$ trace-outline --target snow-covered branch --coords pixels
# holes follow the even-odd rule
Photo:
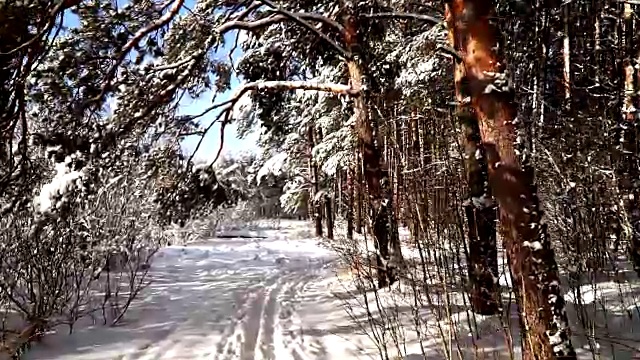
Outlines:
[[[348,85],[331,83],[319,83],[312,81],[257,81],[243,84],[230,99],[213,105],[192,118],[201,117],[214,110],[222,108],[218,119],[222,116],[230,116],[231,110],[244,94],[250,91],[263,90],[277,90],[282,91],[303,90],[327,92],[340,95],[358,96],[359,90],[355,89]]]
[[[325,16],[319,14],[307,13],[293,13],[286,10],[282,9],[269,0],[261,0],[259,1],[267,5],[272,8],[276,12],[284,15],[290,19],[306,27],[313,32],[322,37],[326,40],[331,41],[331,39],[327,38],[326,39],[326,35],[322,34],[314,27],[310,24],[305,22],[305,20],[312,20],[317,21],[330,26],[337,30],[342,34],[343,34],[345,30],[343,26],[337,22]]]
[[[364,14],[363,17],[368,18],[376,18],[397,19],[401,19],[414,20],[421,21],[434,24],[434,25],[438,24],[444,20],[442,19],[428,15],[410,13],[388,12],[384,12],[385,13]]]
[[[273,24],[280,23],[290,20],[304,27],[329,44],[345,58],[351,58],[351,54],[344,48],[324,33],[307,21],[316,21],[330,26],[335,29],[341,34],[344,32],[344,28],[337,22],[319,14],[307,13],[295,13],[282,9],[272,2],[268,0],[260,0],[260,2],[270,7],[276,14],[256,20],[250,21],[245,21],[241,20],[248,14],[244,12],[242,17],[239,17],[235,20],[226,22],[217,29],[221,35],[231,30],[241,29],[244,30],[256,30]]]
[[[339,33],[343,34],[345,30],[343,26],[339,23],[325,16],[319,14],[309,13],[304,13],[298,12],[294,13],[283,10],[272,10],[278,13],[280,13],[293,20],[302,19],[308,21],[315,21],[331,27]],[[312,25],[308,24],[307,27]],[[315,27],[312,28],[315,29]]]
[[[110,87],[112,79],[116,74],[118,69],[132,49],[138,45],[143,38],[152,32],[157,30],[168,24],[178,13],[184,4],[184,0],[176,0],[171,9],[156,21],[143,28],[136,32],[134,36],[126,43],[120,52],[116,60],[109,69],[104,80],[101,91],[97,96],[89,100],[89,102],[99,101],[105,94]]]
[[[224,131],[231,119],[232,111],[237,102],[249,91],[264,90],[277,90],[282,91],[303,90],[327,92],[340,95],[344,95],[355,96],[359,95],[359,90],[355,89],[348,85],[331,83],[319,83],[311,81],[256,81],[242,85],[230,99],[220,103],[215,104],[196,116],[200,117],[216,109],[220,109],[219,114],[204,131],[205,136],[214,125],[222,120],[220,133],[221,139],[219,148],[212,164],[217,161],[221,153],[224,142]],[[203,135],[198,142],[192,154],[191,159],[199,149],[203,141],[204,137]]]

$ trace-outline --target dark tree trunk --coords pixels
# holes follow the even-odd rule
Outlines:
[[[469,246],[468,263],[468,272],[471,289],[471,304],[474,311],[480,314],[491,315],[499,313],[501,308],[500,299],[498,291],[498,280],[499,274],[497,254],[496,229],[497,211],[488,184],[487,166],[484,149],[480,143],[480,135],[477,120],[472,109],[467,108],[465,113],[459,113],[458,117],[463,125],[465,133],[465,147],[469,193],[464,206],[468,229]]]
[[[362,173],[362,164],[361,155],[358,147],[356,151],[356,155],[355,178],[355,183],[353,184],[355,193],[354,195],[355,209],[355,232],[362,235],[363,219],[363,193],[364,183]]]
[[[624,70],[620,69],[621,81],[624,85],[623,113],[619,120],[620,140],[619,149],[620,153],[618,171],[619,184],[630,229],[629,240],[629,254],[635,271],[640,277],[640,163],[638,159],[638,114],[637,109],[640,105],[636,95],[636,79],[634,66],[634,58],[636,54],[634,35],[635,26],[634,15],[630,4],[618,4],[624,8],[623,14],[624,20],[624,64]]]
[[[394,121],[393,125],[395,129],[393,136],[395,137],[394,158],[394,173],[396,174],[394,183],[395,187],[394,191],[395,205],[395,211],[398,223],[403,224],[405,227],[407,223],[405,212],[404,214],[405,207],[402,200],[402,194],[406,193],[405,186],[405,182],[403,174],[405,169],[402,153],[404,150],[404,143],[402,127],[398,125],[399,121]]]
[[[315,145],[315,133],[313,124],[310,124],[308,129],[309,155],[309,172],[312,178],[313,184],[313,192],[310,197],[311,211],[312,212],[315,225],[315,235],[318,237],[322,237],[323,233],[322,220],[322,210],[320,202],[320,197],[318,196],[319,190],[319,179],[317,166],[313,159],[312,150]]]
[[[462,76],[456,77],[462,81],[461,94],[465,97],[470,97],[470,103],[476,113],[489,167],[489,182],[500,208],[500,219],[505,248],[509,257],[514,286],[519,287],[518,292],[521,317],[526,330],[523,334],[523,359],[576,359],[576,354],[570,340],[570,332],[554,254],[547,234],[534,184],[532,171],[524,172],[515,151],[516,131],[513,121],[516,117],[515,92],[508,80],[503,61],[496,54],[498,31],[490,19],[494,10],[493,2],[478,0],[453,0],[446,3],[446,18],[448,26],[453,32],[455,49],[463,59]]]
[[[353,233],[354,227],[353,220],[354,214],[353,210],[354,206],[354,190],[353,177],[354,171],[349,168],[347,178],[347,207],[346,211],[347,229],[347,240],[353,240]]]
[[[336,172],[337,180],[334,187],[334,192],[333,213],[337,215],[337,214],[341,214],[343,206],[342,200],[343,178],[342,171],[337,167]]]
[[[345,44],[354,57],[347,61],[350,83],[353,88],[361,91],[360,95],[354,98],[354,106],[355,126],[362,156],[362,165],[369,198],[369,210],[371,214],[373,235],[377,251],[376,260],[378,283],[379,288],[385,287],[396,281],[396,275],[395,266],[401,257],[399,250],[399,245],[392,244],[395,261],[391,262],[391,254],[389,249],[390,241],[397,241],[397,226],[393,206],[392,190],[387,170],[381,167],[382,154],[376,143],[369,113],[368,104],[369,99],[368,88],[370,84],[363,84],[363,80],[366,79],[359,24],[357,5],[355,1],[347,5],[347,16],[345,16]]]
[[[327,238],[330,239],[334,239],[334,231],[333,210],[332,201],[331,197],[327,194],[325,194],[324,198],[325,208],[325,212],[327,232]]]

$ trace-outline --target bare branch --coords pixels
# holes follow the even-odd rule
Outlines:
[[[443,19],[427,15],[411,13],[384,12],[386,13],[364,14],[363,17],[368,18],[376,18],[397,19],[401,19],[414,20],[426,22],[436,25],[443,21]]]
[[[296,14],[280,8],[271,1],[269,0],[258,0],[291,20],[305,27],[335,48],[345,59],[350,59],[352,55],[345,49],[305,20],[300,13]],[[323,16],[315,14],[302,14],[310,19],[323,22],[324,23],[335,27],[335,22]],[[343,34],[344,30],[343,28],[340,33]],[[338,29],[342,28],[338,25]]]
[[[216,155],[211,163],[211,167],[218,160],[220,156],[223,149],[225,136],[225,129],[227,125],[229,122],[228,121],[224,121],[221,126],[220,133],[220,144],[217,152]]]
[[[224,140],[224,130],[231,120],[231,115],[233,108],[243,95],[249,91],[264,90],[279,90],[283,91],[298,90],[304,90],[328,92],[335,94],[354,96],[359,95],[359,90],[355,89],[348,85],[328,83],[320,83],[309,81],[257,81],[242,85],[230,99],[211,106],[198,115],[194,115],[193,118],[200,117],[216,109],[221,109],[216,117],[207,127],[203,132],[203,135],[198,142],[189,160],[191,160],[202,144],[204,137],[215,124],[222,120],[221,127],[221,143],[216,155],[210,166],[216,162],[221,153]]]
[[[157,30],[166,25],[176,16],[183,5],[185,0],[176,0],[171,9],[156,21],[149,25],[141,29],[126,43],[116,60],[108,70],[105,81],[100,92],[96,97],[89,100],[89,102],[98,101],[104,96],[111,84],[111,82],[116,73],[118,68],[122,63],[128,54],[145,36],[154,31]]]
[[[461,62],[463,59],[461,54],[459,53],[454,49],[449,46],[443,45],[438,45],[436,49],[436,50],[447,54],[452,56],[457,62]]]
[[[221,35],[229,31],[239,29],[251,31],[289,20],[295,19],[294,21],[311,30],[315,34],[328,43],[344,57],[348,60],[352,55],[345,49],[326,35],[307,22],[302,18],[311,18],[316,17],[312,14],[298,14],[303,17],[299,17],[292,13],[290,17],[286,14],[273,15],[253,21],[245,21],[235,20],[227,22],[220,26],[217,30]]]

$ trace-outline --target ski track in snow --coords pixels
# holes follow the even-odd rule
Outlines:
[[[378,349],[366,332],[370,333],[367,313],[360,303],[362,299],[353,297],[351,284],[342,283],[331,267],[334,253],[318,245],[310,232],[308,222],[282,222],[280,229],[257,231],[237,231],[231,238],[217,239],[163,248],[155,258],[149,275],[152,283],[132,305],[120,326],[110,327],[94,324],[88,317],[76,324],[73,335],[67,335],[68,327],[58,327],[55,334],[45,336],[41,343],[36,343],[24,358],[28,360],[336,360],[379,358]],[[424,307],[419,313],[426,325],[420,327],[420,333],[425,335],[421,345],[416,338],[411,311],[405,311],[401,321],[405,324],[406,345],[402,359],[446,359],[438,350],[443,346],[438,332],[452,325],[466,359],[477,358],[476,349],[486,350],[487,358],[510,358],[503,332],[504,324],[498,317],[471,315],[465,308],[467,301],[453,293],[447,293],[459,310],[446,317],[440,317],[438,308]],[[615,359],[639,359],[636,349],[640,325],[635,314],[639,308],[640,284],[606,282],[581,287],[583,311],[607,306],[609,313],[589,313],[601,336],[596,344],[605,358],[613,358],[605,351],[616,352]],[[380,301],[389,309],[413,306],[402,293],[380,290]],[[573,336],[579,359],[592,359],[586,337]],[[573,328],[580,330],[576,315],[575,299],[567,292],[568,310]],[[509,312],[512,334],[518,334],[517,309],[513,305]],[[406,258],[420,258],[412,249],[405,249]],[[430,300],[441,305],[441,295],[435,293]],[[605,341],[610,338],[622,344],[616,348]],[[373,317],[382,311],[372,304]],[[350,306],[352,314],[344,310]],[[472,333],[482,334],[477,339]]]
[[[320,339],[305,340],[298,311],[303,295],[311,283],[326,277],[330,272],[331,253],[315,244],[307,231],[301,233],[300,224],[293,222],[282,229],[265,232],[267,239],[218,239],[181,246],[173,246],[163,249],[155,259],[150,274],[152,283],[128,312],[122,325],[114,327],[94,326],[88,318],[70,336],[63,327],[36,346],[27,354],[26,359],[75,360],[105,360],[110,359],[127,360],[200,359],[223,360],[288,360],[329,359],[325,346]],[[311,301],[306,295],[304,301]]]

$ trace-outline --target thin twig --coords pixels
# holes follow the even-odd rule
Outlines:
[[[438,45],[435,50],[452,56],[457,62],[462,62],[463,58],[461,54],[451,47],[446,45]]]
[[[411,13],[386,12],[385,12],[384,13],[364,14],[363,17],[368,18],[376,18],[397,19],[401,19],[416,20],[430,23],[436,25],[443,21],[443,19],[427,15]]]

